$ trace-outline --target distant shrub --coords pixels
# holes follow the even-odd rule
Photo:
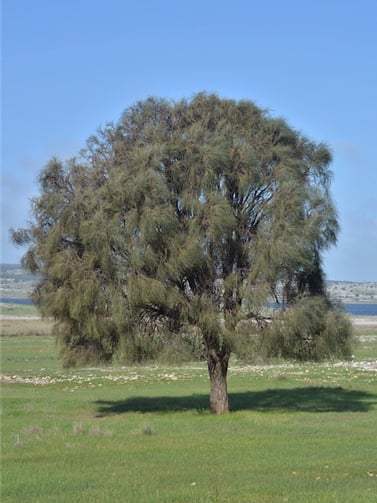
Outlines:
[[[191,361],[198,361],[203,360],[205,356],[203,343],[200,332],[193,327],[188,328],[177,336],[177,334],[168,334],[165,338],[165,343],[161,351],[158,356],[158,361],[165,363],[179,363]]]
[[[127,363],[144,363],[148,361],[156,360],[163,347],[162,335],[149,329],[139,329],[141,330],[136,330],[130,335],[121,339],[119,357],[122,362]]]
[[[353,336],[353,328],[351,322],[341,310],[333,310],[328,312],[325,318],[325,329],[323,334],[324,350],[324,357],[329,357],[331,356],[339,358],[350,358],[352,353],[352,349],[351,345]]]
[[[343,312],[338,309],[330,310],[327,300],[322,297],[304,297],[293,306],[281,311],[273,321],[263,330],[262,339],[262,349],[268,357],[280,357],[288,359],[295,359],[301,361],[318,361],[330,358],[351,358],[352,324]]]
[[[57,338],[57,342],[60,349],[60,354],[64,368],[77,367],[81,367],[89,365],[95,365],[111,362],[112,358],[117,342],[115,335],[114,325],[110,322],[99,320],[94,317],[90,323],[84,324],[79,320],[68,320],[55,324],[53,328]],[[88,332],[88,325],[91,333]]]
[[[62,360],[63,368],[76,368],[84,367],[90,365],[98,365],[104,361],[98,357],[98,353],[97,349],[93,346],[77,346],[75,347],[61,347],[60,352],[60,356]]]
[[[244,320],[237,325],[234,336],[232,339],[232,347],[233,355],[240,360],[246,363],[253,363],[264,360],[264,355],[262,350],[261,327],[257,324],[255,320]]]

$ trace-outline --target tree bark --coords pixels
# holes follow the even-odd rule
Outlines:
[[[207,360],[210,382],[210,405],[211,413],[216,414],[221,414],[229,412],[227,388],[227,373],[230,354],[229,350],[223,350],[219,352],[213,349],[209,349],[207,352]]]

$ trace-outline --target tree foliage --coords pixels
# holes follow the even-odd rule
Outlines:
[[[351,355],[352,323],[338,310],[329,308],[328,303],[324,297],[316,296],[300,298],[291,308],[282,310],[279,314],[263,332],[261,339],[263,350],[269,356],[293,359],[300,361],[317,361],[333,357],[349,359]]]
[[[40,173],[40,195],[32,201],[32,220],[27,228],[13,232],[14,242],[30,245],[23,261],[29,270],[40,272],[43,278],[33,294],[43,313],[56,319],[67,362],[72,363],[76,357],[109,360],[122,339],[138,340],[148,334],[200,333],[207,358],[211,384],[211,407],[214,412],[227,411],[226,378],[234,331],[242,319],[262,320],[265,303],[272,294],[276,300],[291,303],[299,296],[324,294],[321,253],[336,241],[338,222],[329,191],[331,157],[327,146],[313,142],[288,126],[284,120],[275,118],[248,101],[233,101],[201,93],[191,99],[173,103],[167,100],[150,98],[127,109],[116,124],[109,124],[88,140],[86,147],[77,158],[64,163],[54,159]]]

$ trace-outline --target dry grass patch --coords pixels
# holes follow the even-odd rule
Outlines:
[[[4,318],[0,320],[0,324],[1,330],[0,329],[1,336],[9,336],[32,335],[47,335],[51,334],[53,326],[53,322],[48,320],[29,318],[23,318],[15,317],[14,319],[10,319]]]

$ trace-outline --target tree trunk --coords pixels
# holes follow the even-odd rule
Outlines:
[[[221,414],[229,412],[227,388],[227,373],[230,354],[229,350],[222,350],[220,353],[213,349],[207,350],[207,360],[210,382],[210,405],[211,413],[216,414]]]

